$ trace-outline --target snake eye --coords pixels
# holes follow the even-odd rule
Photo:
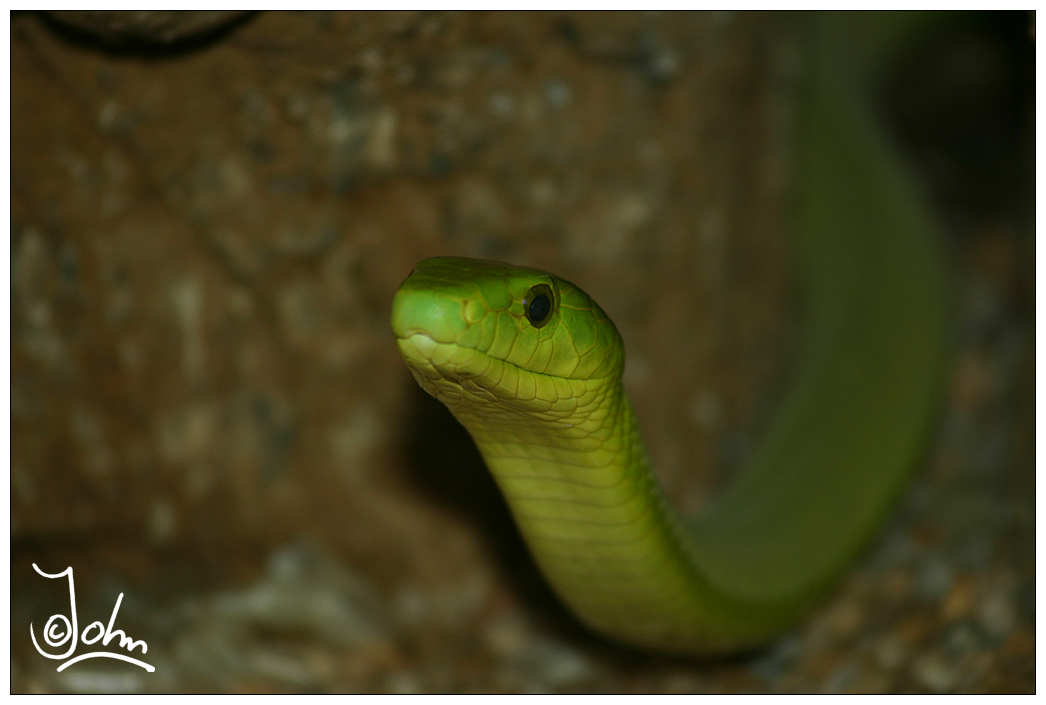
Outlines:
[[[535,328],[540,328],[547,324],[552,317],[554,296],[550,288],[544,284],[539,284],[530,289],[523,301],[524,309],[527,318]]]

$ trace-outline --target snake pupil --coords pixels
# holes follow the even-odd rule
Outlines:
[[[531,324],[539,328],[545,325],[551,317],[552,309],[552,297],[551,292],[546,285],[540,285],[533,288],[528,294],[525,300],[525,309],[527,317]]]
[[[532,302],[530,306],[530,317],[532,320],[539,321],[543,320],[547,315],[550,309],[550,303],[548,299],[545,295],[538,295]]]

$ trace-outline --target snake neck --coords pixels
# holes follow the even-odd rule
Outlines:
[[[762,610],[738,606],[706,584],[689,559],[690,545],[682,523],[664,499],[641,440],[633,408],[618,379],[558,380],[554,386],[562,395],[542,405],[543,411],[500,406],[491,414],[489,394],[466,385],[437,394],[471,434],[502,491],[539,567],[564,601],[584,622],[612,637],[662,650],[688,652],[729,648],[746,641],[754,634],[731,632],[728,621],[755,619]]]

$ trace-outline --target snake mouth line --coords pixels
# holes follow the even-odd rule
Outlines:
[[[569,378],[534,371],[477,349],[462,345],[456,342],[440,342],[427,333],[417,329],[405,335],[397,335],[396,339],[402,353],[405,349],[410,354],[410,358],[419,364],[436,369],[443,375],[454,378],[467,379],[473,379],[480,375],[467,375],[433,362],[436,350],[440,348],[452,348],[456,350],[467,350],[485,360],[499,363],[523,373],[544,377],[550,379],[561,379],[569,382]]]
[[[484,359],[502,364],[519,372],[552,380],[561,380],[566,384],[580,382],[597,383],[609,379],[611,375],[583,379],[559,376],[532,370],[480,350],[452,342],[440,342],[424,331],[416,329],[405,335],[395,335],[398,346],[405,360],[409,360],[421,366],[438,371],[442,375],[457,379],[475,379],[483,374],[463,374],[456,370],[447,369],[443,364],[438,365],[432,361],[436,349],[440,347],[468,350]],[[426,356],[423,351],[432,353]]]

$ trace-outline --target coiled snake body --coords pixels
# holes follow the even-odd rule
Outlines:
[[[735,650],[758,643],[792,624],[830,585],[874,530],[904,483],[932,423],[944,337],[943,269],[930,221],[884,142],[824,60],[812,72],[800,128],[793,251],[807,300],[803,361],[772,429],[734,485],[700,516],[682,517],[668,505],[654,477],[621,382],[625,356],[621,338],[607,315],[576,285],[545,272],[478,260],[438,257],[421,261],[394,296],[392,324],[401,354],[421,387],[444,402],[471,434],[502,491],[543,573],[570,608],[594,629],[621,641],[662,651],[700,653]]]

